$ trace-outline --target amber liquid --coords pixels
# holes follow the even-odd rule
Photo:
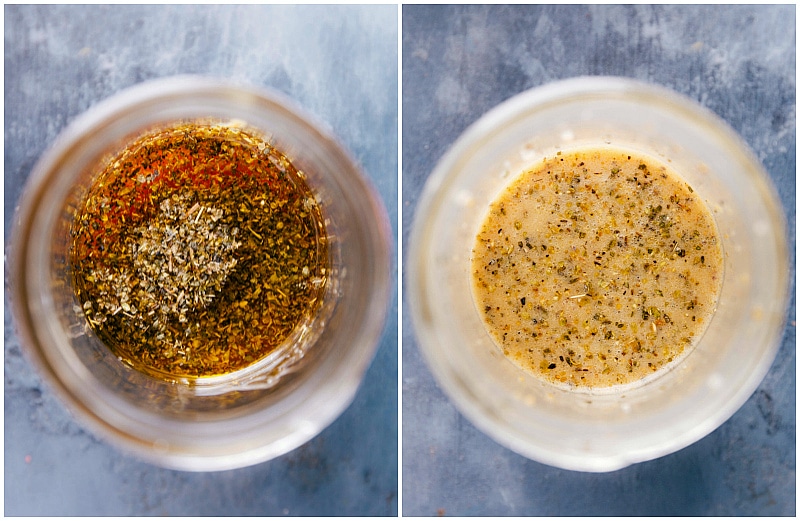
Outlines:
[[[146,373],[168,377],[205,377],[231,373],[252,365],[276,350],[298,327],[312,319],[320,305],[328,274],[326,234],[321,209],[300,171],[280,152],[249,132],[224,126],[187,124],[152,132],[131,143],[107,161],[97,175],[74,219],[70,264],[78,300],[92,329],[123,362]]]

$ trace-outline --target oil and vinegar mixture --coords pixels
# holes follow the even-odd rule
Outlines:
[[[324,220],[318,203],[303,176],[280,151],[244,129],[222,125],[186,123],[145,134],[110,159],[93,181],[75,217],[71,233],[70,266],[76,295],[91,328],[123,362],[143,372],[164,377],[206,377],[230,373],[251,365],[274,351],[298,326],[313,317],[320,307],[329,271]]]
[[[682,179],[658,161],[619,150],[599,148],[559,153],[517,177],[492,203],[477,236],[472,253],[473,294],[489,334],[510,360],[535,376],[558,385],[587,388],[600,388],[633,383],[671,365],[687,352],[702,333],[714,312],[722,278],[723,258],[714,218],[704,203]]]

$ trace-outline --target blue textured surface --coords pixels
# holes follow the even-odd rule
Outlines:
[[[795,6],[410,6],[402,9],[403,152],[403,242],[407,241],[418,197],[431,168],[466,127],[495,105],[522,91],[550,81],[581,75],[620,75],[665,85],[698,101],[730,123],[751,146],[777,185],[789,224],[792,282],[795,278],[796,138]],[[793,298],[786,329],[776,363],[752,397],[729,421],[700,441],[672,455],[604,475],[560,470],[523,458],[490,440],[461,416],[440,391],[419,354],[408,315],[404,316],[402,357],[403,469],[403,515],[795,515],[796,403],[795,305]]]
[[[305,109],[328,123],[363,167],[382,196],[397,237],[397,76],[398,6],[209,6],[5,6],[5,232],[8,237],[13,209],[34,162],[69,122],[101,99],[143,80],[182,73],[207,74],[273,87],[293,97]],[[5,515],[397,515],[397,503],[397,308],[395,297],[375,359],[352,405],[338,420],[307,444],[276,460],[239,470],[214,473],[188,473],[159,469],[117,452],[78,425],[39,379],[23,357],[5,305]]]

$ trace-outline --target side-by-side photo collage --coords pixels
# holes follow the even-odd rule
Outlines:
[[[295,517],[316,518],[796,516],[796,349],[797,13],[796,4],[478,4],[371,2],[352,4],[4,4],[4,515],[10,517]]]

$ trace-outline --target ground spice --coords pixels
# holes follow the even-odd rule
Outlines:
[[[200,377],[219,375],[242,369],[274,351],[301,324],[314,316],[320,305],[328,274],[327,242],[321,210],[304,177],[282,153],[253,134],[234,126],[188,123],[152,132],[134,141],[106,163],[93,182],[74,219],[70,262],[76,295],[91,328],[122,361],[144,372],[165,376]]]

